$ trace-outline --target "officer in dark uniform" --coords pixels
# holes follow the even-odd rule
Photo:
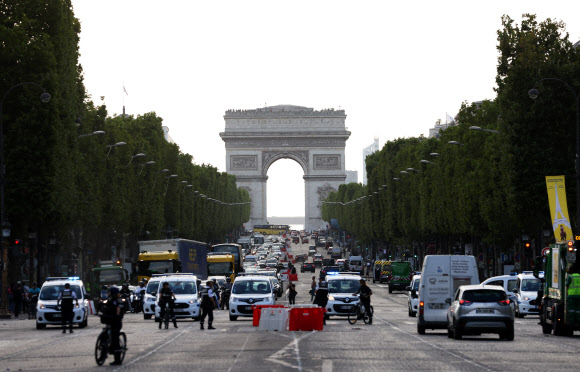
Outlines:
[[[201,308],[202,312],[200,322],[200,329],[203,330],[205,317],[208,316],[208,330],[216,329],[212,326],[213,320],[213,310],[217,305],[214,294],[212,289],[213,285],[213,281],[207,281],[206,286],[202,287],[201,296]]]
[[[366,280],[363,278],[361,278],[360,281],[361,286],[359,290],[352,295],[355,295],[360,294],[360,300],[363,305],[365,309],[365,313],[366,313],[369,319],[369,323],[367,324],[371,325],[372,323],[372,317],[373,315],[371,309],[371,300],[372,290],[366,284]]]
[[[315,304],[324,309],[326,309],[326,308],[328,301],[328,282],[327,282],[323,280],[319,282],[318,288],[315,293],[315,298],[313,304]],[[325,315],[323,322],[323,324],[326,324],[326,317]]]
[[[70,326],[70,333],[73,333],[72,325],[73,327],[74,309],[73,300],[76,301],[76,305],[79,305],[77,296],[75,292],[71,288],[69,283],[66,283],[62,292],[60,292],[57,301],[57,307],[62,303],[61,308],[61,312],[62,326],[63,330],[62,333],[66,333],[66,323],[68,322]]]
[[[165,314],[165,310],[167,302],[169,305],[170,317],[173,322],[175,328],[178,328],[175,317],[174,312],[174,300],[176,300],[174,293],[170,288],[168,282],[164,282],[162,288],[159,293],[160,318],[159,325],[160,330],[162,325]]]
[[[110,288],[110,297],[105,306],[106,310],[103,311],[111,317],[110,323],[111,327],[111,346],[113,350],[115,361],[109,364],[113,365],[120,365],[121,363],[120,334],[122,327],[122,321],[124,313],[124,308],[122,300],[120,298],[118,287],[114,286]]]

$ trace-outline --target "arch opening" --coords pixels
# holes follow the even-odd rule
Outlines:
[[[304,228],[305,216],[305,187],[303,177],[305,173],[301,165],[297,160],[285,158],[281,158],[273,161],[265,171],[268,177],[267,186],[267,218],[269,223],[274,224],[280,224],[301,225],[294,228]]]

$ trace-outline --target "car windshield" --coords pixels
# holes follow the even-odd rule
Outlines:
[[[350,265],[356,266],[360,266],[361,265],[361,261],[359,260],[351,260],[350,263]]]
[[[159,284],[159,281],[149,281],[146,291],[147,294],[151,294],[153,292],[157,292]]]
[[[169,287],[176,295],[191,294],[195,294],[197,293],[196,289],[197,285],[194,281],[169,281]]]
[[[522,287],[522,291],[537,292],[539,289],[540,283],[540,279],[532,278],[534,279],[523,279],[521,289]]]
[[[474,302],[482,303],[489,302],[496,302],[504,300],[507,298],[504,291],[492,290],[480,289],[482,290],[470,290],[463,293],[462,299],[467,301]]]
[[[46,285],[42,287],[39,299],[42,300],[57,300],[59,295],[64,289],[64,284],[59,285]],[[71,285],[71,289],[76,293],[77,299],[81,299],[81,290],[80,286],[76,285]]]
[[[246,280],[235,282],[231,292],[234,294],[267,294],[271,293],[270,280],[266,279],[262,280],[257,279],[255,280]]]
[[[360,288],[360,284],[359,280],[353,279],[339,279],[335,280],[328,281],[329,293],[353,293],[357,292]]]
[[[233,272],[233,263],[231,262],[208,262],[207,267],[208,272],[208,276],[230,276]]]
[[[94,278],[97,283],[102,285],[121,284],[125,282],[126,278],[125,273],[123,269],[107,269],[105,270],[96,270],[93,272]]]

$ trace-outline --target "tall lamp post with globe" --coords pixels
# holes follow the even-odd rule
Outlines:
[[[0,318],[9,318],[10,316],[7,304],[7,269],[7,251],[6,246],[10,236],[10,230],[11,226],[5,217],[5,185],[6,177],[4,155],[4,143],[3,120],[3,106],[6,98],[15,88],[27,85],[32,85],[42,89],[42,93],[40,97],[41,102],[48,103],[51,97],[42,86],[33,82],[22,82],[11,87],[5,92],[0,101],[0,223],[2,230],[0,244],[2,248],[2,262],[0,270],[2,271],[2,292],[1,296],[2,300],[0,307]]]
[[[577,212],[576,221],[576,229],[579,230],[580,222],[580,110],[580,94],[574,90],[574,88],[566,82],[557,78],[545,78],[536,82],[533,88],[529,90],[528,95],[535,100],[539,95],[539,91],[535,88],[538,84],[544,81],[556,81],[564,85],[572,94],[574,98],[576,106],[576,152],[575,159],[576,181],[576,214]],[[576,235],[580,235],[580,231],[576,231]]]

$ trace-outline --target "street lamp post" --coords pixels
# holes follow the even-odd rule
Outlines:
[[[557,78],[545,78],[536,82],[533,88],[529,90],[528,95],[529,93],[530,98],[535,99],[539,96],[539,91],[535,87],[540,83],[544,81],[557,81],[565,85],[567,89],[571,92],[574,97],[576,106],[576,152],[575,159],[576,181],[576,202],[577,206],[576,227],[576,234],[580,233],[578,226],[580,226],[580,108],[579,110],[580,102],[580,94],[574,90],[574,88],[566,82]]]
[[[1,293],[2,302],[0,306],[0,318],[9,318],[10,314],[8,313],[6,293],[7,293],[7,261],[6,238],[9,238],[10,234],[9,222],[5,218],[5,184],[6,176],[4,156],[3,114],[3,108],[4,102],[9,93],[18,87],[26,85],[33,85],[40,88],[43,92],[40,96],[41,102],[48,103],[51,97],[42,86],[33,82],[25,82],[14,85],[5,92],[0,101],[0,226],[2,226],[2,235],[0,239],[0,244],[2,248],[2,264],[0,268],[2,271],[2,295]]]

